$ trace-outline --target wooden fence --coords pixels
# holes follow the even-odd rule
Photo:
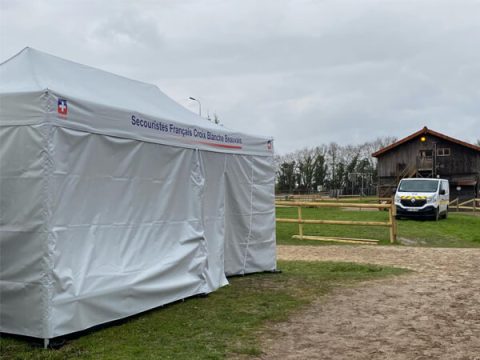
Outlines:
[[[298,223],[299,234],[292,237],[302,240],[310,240],[331,241],[351,243],[373,244],[377,244],[379,240],[338,237],[334,237],[314,236],[304,235],[304,225],[309,224],[349,225],[372,226],[389,227],[390,243],[396,242],[397,233],[396,212],[396,207],[393,203],[375,204],[344,203],[308,202],[280,201],[276,201],[276,206],[287,207],[297,207],[297,218],[277,218],[275,222],[282,223]],[[334,208],[353,208],[376,209],[388,209],[388,221],[358,221],[336,220],[316,220],[304,219],[302,216],[302,207],[319,208],[327,207]]]
[[[449,203],[450,212],[452,209],[456,209],[457,213],[461,210],[468,210],[473,212],[474,213],[479,210],[480,206],[480,199],[472,199],[461,202],[460,203],[458,198],[457,198],[453,200]]]
[[[392,201],[392,197],[386,197],[382,198],[378,197],[368,197],[352,196],[330,197],[321,196],[316,194],[307,194],[303,195],[291,194],[287,194],[283,195],[276,195],[275,197],[276,201],[283,201],[306,202],[344,202],[349,203],[353,202],[368,203],[388,203]]]

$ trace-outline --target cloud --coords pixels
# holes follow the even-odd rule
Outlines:
[[[60,56],[136,79],[157,84],[162,90],[194,112],[197,105],[187,100],[190,95],[199,98],[205,111],[216,112],[226,126],[240,130],[275,136],[277,150],[283,152],[334,141],[344,144],[365,141],[384,135],[405,136],[425,125],[458,138],[473,142],[480,137],[480,48],[477,43],[480,33],[478,18],[480,2],[472,0],[448,1],[425,0],[413,1],[346,0],[342,1],[277,0],[255,1],[251,0],[149,1],[11,1],[2,0],[0,15],[0,49],[2,60],[28,45]]]

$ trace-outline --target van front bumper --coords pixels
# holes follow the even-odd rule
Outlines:
[[[397,205],[396,206],[396,211],[398,216],[411,217],[421,217],[434,216],[437,208],[431,205],[428,205],[420,208],[416,207],[405,207]]]

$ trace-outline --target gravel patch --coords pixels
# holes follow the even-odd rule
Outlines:
[[[414,273],[391,278],[366,282],[356,286],[338,288],[328,295],[319,299],[308,308],[292,316],[288,321],[274,325],[263,338],[263,359],[411,359],[480,360],[480,249],[451,249],[374,246],[278,246],[278,258],[284,260],[341,261],[395,266],[411,269]]]

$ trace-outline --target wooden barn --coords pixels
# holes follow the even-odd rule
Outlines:
[[[380,197],[391,196],[401,178],[410,177],[437,177],[448,179],[450,183],[450,198],[469,199],[480,196],[480,147],[445,135],[425,127],[419,131],[375,152],[371,155],[378,159],[378,193]]]

